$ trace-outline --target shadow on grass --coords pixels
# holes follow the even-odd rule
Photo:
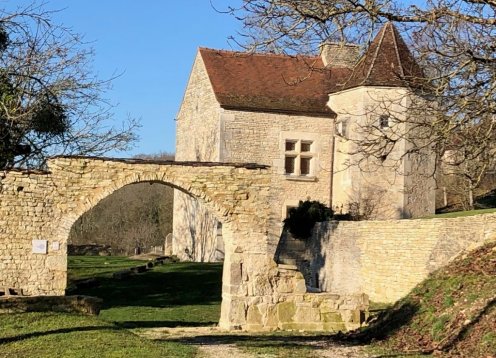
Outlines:
[[[100,331],[98,330],[121,330],[117,327],[112,325],[110,326],[93,326],[75,327],[59,329],[45,331],[39,332],[34,332],[8,337],[0,338],[0,345],[9,343],[16,342],[32,338],[40,337],[55,334],[61,334],[75,332]]]
[[[252,334],[243,334],[203,335],[183,337],[179,337],[168,339],[162,339],[165,341],[171,341],[179,343],[190,344],[221,345],[226,344],[241,343],[245,345],[265,347],[270,346],[287,346],[289,345],[300,346],[309,342],[319,342],[326,343],[334,341],[333,335],[304,335],[276,334],[270,333],[258,335],[254,333]],[[343,342],[344,345],[355,345],[355,342]]]
[[[188,337],[172,338],[171,341],[194,344],[196,343],[209,344],[231,344],[235,342],[246,342],[247,345],[276,346],[280,344],[292,344],[299,345],[309,342],[333,343],[350,346],[369,344],[372,340],[383,340],[390,336],[403,326],[408,324],[418,310],[419,306],[410,302],[404,302],[379,314],[378,318],[367,327],[360,330],[348,333],[320,334],[295,335],[290,332],[283,334],[269,333],[261,335],[236,334],[218,335],[203,335]]]
[[[196,327],[215,326],[219,322],[210,321],[206,322],[202,322],[176,321],[169,320],[165,321],[124,321],[114,322],[119,327],[127,329],[138,328],[159,328],[163,327],[167,328],[184,327]]]
[[[402,327],[409,324],[419,309],[419,304],[411,301],[402,302],[400,301],[391,308],[385,310],[378,315],[377,318],[366,327],[358,331],[352,332],[348,334],[338,334],[335,338],[342,340],[355,341],[364,344],[368,344],[375,340],[384,340],[391,336]]]
[[[179,265],[175,264],[168,266],[159,266],[145,273],[132,276],[125,280],[117,280],[110,278],[101,278],[99,287],[80,288],[70,293],[74,294],[94,296],[104,299],[103,309],[126,306],[168,307],[173,306],[220,304],[221,300],[222,272],[222,265],[186,264]]]

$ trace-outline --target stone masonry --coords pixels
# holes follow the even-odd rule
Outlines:
[[[125,185],[141,182],[155,182],[169,185],[197,199],[222,222],[225,253],[224,262],[220,327],[230,329],[235,328],[261,330],[295,328],[337,330],[356,328],[362,323],[368,303],[367,297],[362,295],[337,295],[308,293],[301,273],[279,267],[275,264],[274,257],[280,230],[280,198],[278,176],[263,165],[184,162],[166,162],[83,157],[56,157],[48,161],[48,170],[44,172],[16,171],[6,172],[0,180],[0,287],[11,287],[22,291],[27,295],[64,295],[67,282],[67,241],[71,227],[78,218],[104,198]]]
[[[415,80],[425,76],[395,27],[389,23],[384,25],[362,55],[356,45],[340,43],[323,43],[320,56],[290,55],[238,52],[199,48],[176,120],[176,160],[227,162],[255,162],[271,166],[279,178],[281,200],[278,205],[280,220],[285,219],[289,207],[297,206],[300,200],[318,200],[342,214],[359,210],[370,219],[416,218],[435,213],[434,155],[427,144],[424,149],[408,153],[413,142],[422,147],[418,140],[426,135],[420,133],[416,122],[425,120],[426,113],[413,110],[425,101]],[[193,198],[177,190],[174,199],[173,253],[184,259],[199,261],[222,260],[222,227],[217,221],[214,214]],[[363,156],[356,143],[366,143],[371,139],[382,138],[385,147],[375,144],[371,157]]]
[[[364,293],[374,302],[394,302],[404,296],[433,271],[442,267],[461,253],[472,250],[489,241],[496,240],[496,213],[466,217],[439,219],[396,220],[355,222],[349,221],[334,221],[317,224],[312,239],[304,242],[286,237],[281,242],[278,255],[279,259],[293,260],[305,274],[308,284],[319,287],[325,292],[344,295]]]

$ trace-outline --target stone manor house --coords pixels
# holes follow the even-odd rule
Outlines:
[[[288,208],[296,206],[300,200],[310,199],[322,202],[339,212],[347,212],[349,204],[367,197],[377,201],[372,218],[383,219],[417,217],[435,212],[434,181],[417,173],[428,170],[429,163],[423,163],[421,169],[413,156],[403,157],[400,170],[381,166],[370,172],[349,164],[352,145],[348,139],[357,135],[360,124],[376,121],[382,131],[394,126],[390,118],[391,113],[399,117],[408,115],[408,102],[414,95],[408,85],[410,79],[423,77],[422,70],[415,61],[405,43],[393,25],[388,23],[379,32],[364,53],[360,54],[358,46],[327,43],[321,47],[321,56],[296,56],[235,52],[200,48],[196,56],[177,119],[176,161],[251,162],[268,165],[279,175],[285,178],[281,221],[286,217]],[[222,227],[200,202],[176,189],[174,199],[174,215],[172,249],[180,258],[202,261],[220,260],[223,256]],[[403,138],[397,151],[409,144]],[[401,156],[400,152],[392,153],[390,157]]]

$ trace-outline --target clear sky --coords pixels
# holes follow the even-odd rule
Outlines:
[[[110,78],[116,73],[124,73],[113,82],[113,89],[105,96],[118,106],[114,111],[116,118],[126,117],[128,113],[133,116],[141,118],[142,127],[139,133],[140,139],[130,152],[110,153],[111,155],[125,157],[140,153],[150,154],[164,151],[173,152],[175,145],[175,117],[178,110],[197,48],[201,46],[224,49],[231,49],[226,37],[235,34],[240,25],[235,19],[228,15],[216,13],[208,0],[48,0],[46,9],[64,9],[54,16],[56,22],[72,28],[76,32],[84,35],[86,41],[90,42],[95,51],[94,70],[102,78]],[[211,0],[217,9],[225,9],[228,4],[237,4],[239,0]],[[13,0],[21,5],[23,0]]]
[[[60,11],[54,15],[54,21],[63,24],[79,34],[83,34],[86,41],[95,49],[94,70],[101,79],[112,78],[115,74],[122,73],[113,83],[113,89],[107,93],[106,97],[117,106],[114,111],[116,119],[125,118],[129,115],[141,118],[142,126],[139,132],[139,140],[130,152],[110,153],[110,155],[125,157],[140,153],[149,154],[165,151],[174,153],[175,141],[175,117],[180,105],[197,48],[201,46],[222,49],[232,49],[227,39],[229,35],[235,35],[242,24],[229,15],[217,13],[212,7],[211,3],[220,10],[241,4],[240,0],[48,0],[45,8]],[[0,4],[10,8],[29,3],[32,0],[0,0]],[[410,0],[411,3],[423,3],[419,0]]]

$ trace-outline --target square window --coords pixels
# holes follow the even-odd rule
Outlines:
[[[381,129],[388,128],[389,126],[389,116],[385,115],[381,115],[379,118],[379,126]]]
[[[311,150],[311,148],[312,142],[303,142],[302,140],[301,145],[301,152],[310,152]]]
[[[294,174],[295,172],[295,161],[296,157],[292,156],[286,156],[285,159],[285,173],[288,174]]]
[[[310,177],[314,175],[314,159],[316,148],[316,142],[310,139],[284,139],[284,152],[282,153],[284,157],[284,173],[294,179],[299,176],[304,177]],[[302,178],[302,180],[307,180],[307,178]]]
[[[310,173],[311,158],[306,157],[302,157],[300,161],[300,174],[303,175],[309,175]]]
[[[296,149],[296,141],[286,141],[285,146],[285,150],[288,151],[295,151]]]

